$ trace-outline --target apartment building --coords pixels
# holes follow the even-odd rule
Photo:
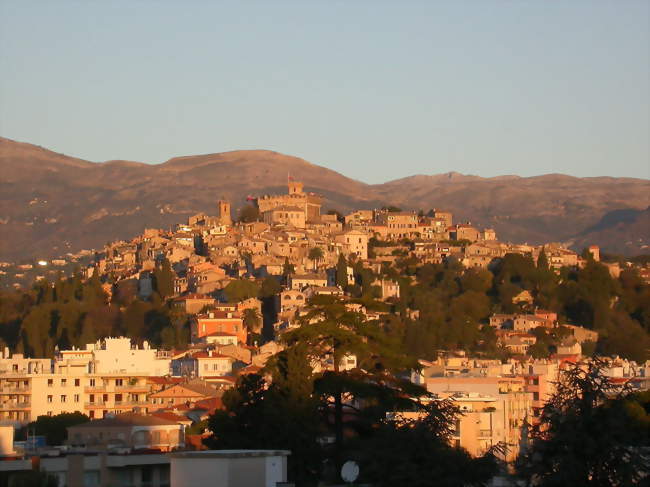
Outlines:
[[[435,394],[439,397],[451,399],[459,405],[464,414],[459,420],[454,440],[458,440],[459,445],[476,455],[482,454],[490,447],[500,443],[506,446],[507,450],[504,460],[510,462],[515,460],[526,435],[526,429],[533,419],[533,394],[526,390],[526,380],[522,377],[488,377],[464,374],[460,376],[440,377],[426,377],[425,382],[428,391]]]
[[[55,359],[27,359],[21,354],[11,355],[6,351],[0,360],[0,419],[23,423],[32,421],[43,415],[54,415],[67,412],[82,412],[92,418],[101,418],[107,415],[133,411],[146,412],[149,405],[146,399],[152,386],[147,382],[147,377],[170,375],[170,359],[165,353],[149,348],[146,343],[142,348],[132,345],[129,338],[108,338],[95,344],[88,344],[86,348],[61,351]]]

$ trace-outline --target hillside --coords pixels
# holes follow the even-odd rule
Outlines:
[[[0,138],[0,260],[27,259],[53,256],[86,248],[99,248],[107,241],[134,236],[146,227],[168,227],[199,211],[214,213],[215,201],[222,197],[230,198],[235,208],[242,206],[247,196],[284,192],[288,173],[305,183],[306,190],[322,194],[325,199],[324,209],[335,208],[345,211],[355,208],[372,208],[390,204],[414,209],[438,207],[453,210],[457,220],[469,220],[479,225],[494,227],[502,239],[527,242],[574,241],[579,246],[587,239],[611,251],[621,251],[616,241],[617,232],[625,231],[625,253],[639,253],[650,240],[650,230],[643,220],[618,222],[614,227],[602,224],[602,219],[613,212],[645,210],[650,204],[650,180],[611,178],[578,178],[561,175],[550,175],[528,178],[513,176],[486,178],[451,173],[433,176],[414,176],[378,185],[368,185],[298,158],[264,150],[242,151],[174,158],[162,164],[146,164],[129,161],[90,162],[66,156],[33,145]]]

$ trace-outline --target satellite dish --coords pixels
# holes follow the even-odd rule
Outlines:
[[[346,482],[350,483],[354,482],[358,478],[359,472],[359,467],[357,463],[353,461],[348,461],[341,467],[341,478]]]

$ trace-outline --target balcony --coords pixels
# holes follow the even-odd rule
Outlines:
[[[108,407],[109,402],[99,401],[96,401],[92,402],[86,402],[84,407],[90,409],[95,408],[104,408]]]
[[[31,392],[31,388],[29,387],[0,387],[0,394],[30,394]]]
[[[481,429],[483,430],[479,430],[479,438],[488,438],[492,437],[492,430],[488,429]]]
[[[150,387],[146,384],[139,385],[136,384],[132,385],[115,386],[115,392],[125,392],[142,393],[146,393],[150,392]]]
[[[16,410],[28,409],[32,408],[30,402],[21,402],[9,401],[11,402],[7,402],[0,404],[0,410]]]
[[[107,392],[108,386],[104,384],[97,384],[99,385],[92,386],[88,386],[84,387],[84,392],[87,393],[98,393]]]

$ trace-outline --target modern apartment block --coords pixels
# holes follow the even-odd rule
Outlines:
[[[20,354],[10,355],[7,349],[0,359],[0,419],[24,423],[35,420],[39,416],[79,411],[92,418],[101,418],[107,415],[131,411],[146,412],[149,405],[147,398],[151,386],[147,381],[147,377],[170,375],[170,359],[165,353],[152,349],[145,343],[143,347],[132,345],[129,338],[108,338],[95,344],[88,344],[86,348],[61,351],[54,359],[29,359]]]

